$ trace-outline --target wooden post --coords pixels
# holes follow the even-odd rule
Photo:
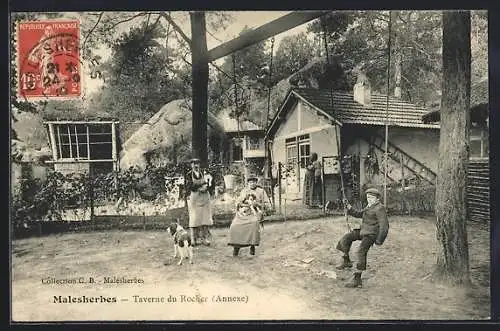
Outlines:
[[[116,125],[114,121],[112,124],[112,154],[113,166],[113,170],[116,171],[117,169],[117,153],[116,134]]]
[[[324,157],[322,157],[321,168],[321,172],[322,190],[322,201],[323,211],[326,216],[327,211],[326,208],[326,193],[324,175]]]
[[[76,147],[76,151],[77,159],[81,158],[80,157],[79,150],[79,142],[78,138],[77,125],[75,125],[74,128],[75,133]]]
[[[282,210],[282,199],[281,195],[282,179],[282,166],[281,162],[278,162],[278,169],[277,173],[278,181],[278,191],[279,209],[279,214],[281,214]]]
[[[88,192],[90,200],[90,219],[93,225],[94,217],[94,184],[93,182],[91,169],[89,167],[88,177],[89,176],[88,181],[89,179],[89,192]]]
[[[192,62],[192,142],[192,156],[200,159],[202,167],[206,167],[208,159],[207,150],[207,128],[208,114],[207,110],[208,98],[208,82],[209,70],[207,56],[208,52],[206,38],[206,25],[204,12],[190,12],[192,44],[191,42]]]
[[[70,158],[73,158],[74,157],[72,149],[72,143],[71,136],[70,127],[68,124],[67,126],[68,140],[69,144]]]
[[[61,126],[57,125],[57,131],[58,147],[59,157],[62,158],[62,149],[61,142],[60,131],[60,127]]]
[[[402,210],[404,213],[405,205],[405,186],[404,167],[403,160],[403,156],[400,152],[400,157],[401,175],[401,186],[402,190],[401,194],[402,202]]]
[[[276,199],[274,189],[273,180],[273,176],[271,158],[269,153],[267,157],[265,160],[265,165],[267,169],[267,175],[266,177],[270,178],[271,195],[273,211],[275,212],[276,210]],[[265,145],[266,151],[268,147],[266,142],[265,141]],[[276,183],[280,183],[279,179],[278,178]]]
[[[50,141],[52,149],[53,160],[56,161],[58,158],[58,148],[55,135],[54,129],[54,125],[53,123],[49,123],[48,126],[49,127]]]
[[[91,159],[90,152],[90,142],[89,138],[90,139],[89,127],[87,124],[86,128],[87,144],[87,159],[89,160]]]

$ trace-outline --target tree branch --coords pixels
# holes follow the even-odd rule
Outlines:
[[[94,31],[101,20],[104,14],[104,12],[101,12],[98,17],[97,22],[95,24],[87,34],[84,40],[82,47],[82,49],[85,49],[85,47],[87,40],[89,37]]]
[[[126,19],[121,20],[112,24],[110,27],[103,31],[108,31],[114,28],[120,24],[131,21],[136,18],[143,16],[148,15],[151,13],[149,12],[143,12],[135,15]]]
[[[216,40],[222,43],[224,41],[222,40],[221,39],[217,37],[207,29],[207,30],[206,32]]]
[[[187,44],[191,47],[191,40],[175,22],[171,17],[170,14],[166,14],[165,12],[161,12],[160,15],[168,21],[166,22],[169,22],[175,30],[175,31],[179,33]]]

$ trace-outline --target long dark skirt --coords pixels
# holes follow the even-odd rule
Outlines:
[[[303,204],[307,206],[313,207],[317,206],[322,205],[323,201],[322,196],[322,184],[321,180],[315,181],[314,173],[311,171],[306,171],[304,179],[303,191]]]
[[[260,242],[260,232],[259,217],[252,215],[244,216],[237,213],[231,224],[229,232],[229,240],[228,245],[240,247],[254,246],[258,246]]]

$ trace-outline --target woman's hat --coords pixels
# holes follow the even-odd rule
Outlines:
[[[191,160],[190,158],[190,163],[200,163],[200,159],[196,158],[192,158]]]
[[[247,178],[247,182],[258,182],[258,178],[254,176],[250,176]]]
[[[381,194],[380,193],[378,189],[374,188],[368,188],[365,192],[365,194],[377,195],[375,196],[380,197]]]

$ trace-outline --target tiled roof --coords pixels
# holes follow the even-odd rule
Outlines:
[[[470,101],[471,109],[484,104],[488,104],[489,102],[489,90],[488,81],[489,80],[485,79],[471,86],[471,94]]]
[[[471,86],[470,104],[470,108],[473,113],[476,109],[480,111],[482,110],[480,106],[483,106],[489,103],[489,90],[488,79],[484,79],[476,83]],[[425,123],[436,122],[440,120],[440,104],[422,116],[422,119]],[[483,114],[483,116],[487,116],[487,114]]]
[[[387,96],[373,93],[371,93],[371,105],[363,105],[354,100],[353,93],[336,91],[322,90],[307,88],[295,88],[290,92],[294,94],[327,113],[328,115],[342,123],[355,124],[378,125],[385,125],[386,118]],[[394,126],[436,128],[440,126],[433,124],[426,124],[422,122],[422,117],[427,111],[425,108],[390,97],[387,115],[389,125]],[[332,101],[332,95],[333,94],[333,104]]]

